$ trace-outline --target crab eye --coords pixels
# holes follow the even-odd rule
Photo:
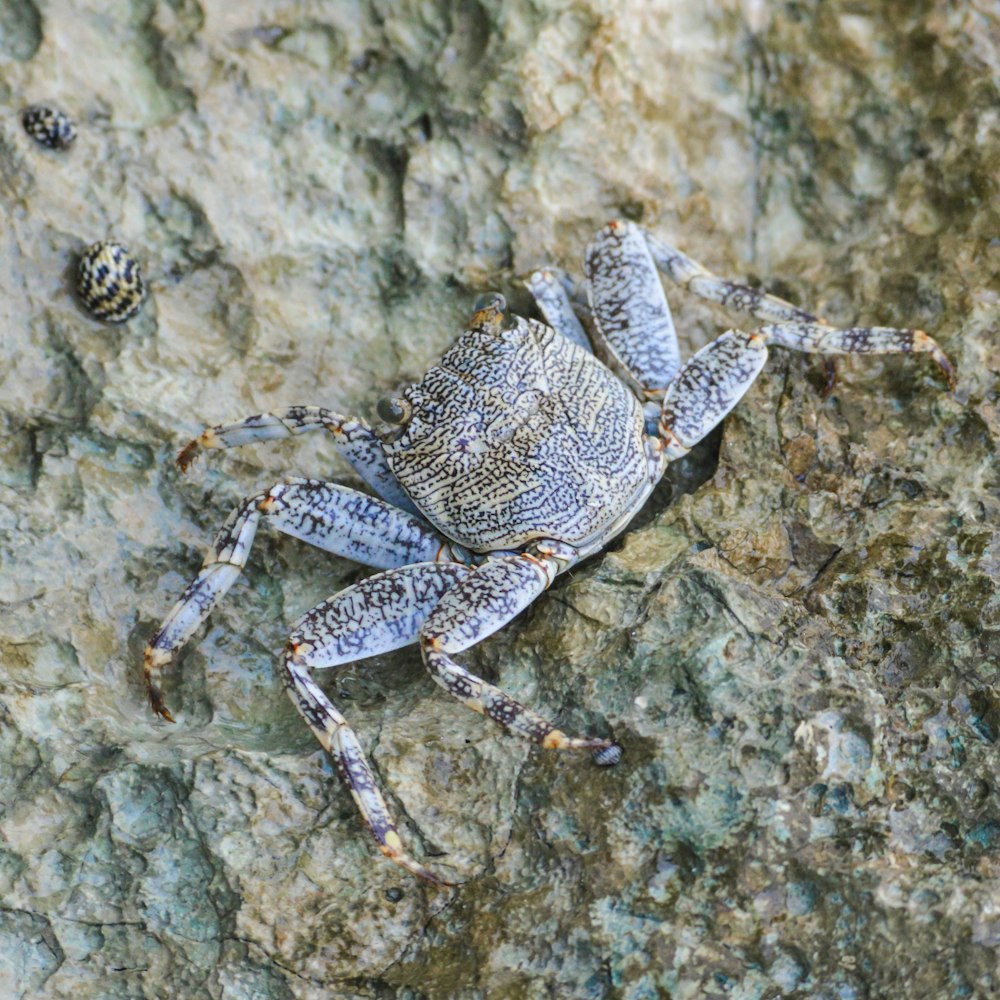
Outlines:
[[[489,309],[502,314],[506,313],[507,309],[507,304],[503,295],[498,292],[489,292],[477,298],[474,304],[473,311],[478,312]]]
[[[493,330],[508,330],[517,325],[517,318],[508,309],[505,297],[498,292],[490,292],[481,296],[475,301],[471,327]]]
[[[380,398],[376,405],[376,411],[380,419],[390,425],[402,425],[408,422],[412,413],[412,408],[408,401],[400,397],[387,397]]]

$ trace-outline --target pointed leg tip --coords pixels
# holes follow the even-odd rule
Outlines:
[[[379,848],[382,854],[388,859],[411,874],[439,888],[454,888],[464,883],[448,880],[430,870],[393,844],[381,842]],[[394,839],[398,841],[398,836]]]
[[[438,888],[447,889],[456,888],[465,883],[462,881],[455,881],[446,879],[427,869],[423,869],[417,873],[421,878]]]
[[[174,462],[181,473],[187,472],[197,456],[200,449],[199,439],[193,439],[179,452]]]
[[[557,729],[551,729],[538,741],[542,749],[566,751],[591,750],[594,758],[597,763],[607,766],[617,763],[622,753],[621,747],[613,741],[601,738],[579,737],[572,737]]]
[[[156,716],[170,723],[176,723],[176,721],[166,706],[162,694],[158,688],[150,686],[147,691],[147,696],[151,709]]]
[[[825,382],[820,394],[821,399],[826,400],[833,392],[836,386],[837,380],[837,367],[834,358],[826,358],[824,364],[824,368]]]
[[[154,714],[168,722],[174,723],[176,721],[166,707],[160,688],[154,679],[154,671],[158,677],[163,667],[170,663],[171,657],[151,644],[144,649],[144,676],[147,698]]]
[[[939,351],[933,353],[932,357],[934,361],[946,382],[950,393],[955,393],[958,383],[957,373],[955,368],[944,353]]]
[[[950,392],[954,393],[957,387],[957,373],[955,367],[936,341],[923,330],[916,330],[912,333],[915,350],[928,352],[948,383]]]
[[[956,391],[958,384],[958,379],[956,370],[949,360],[945,356],[942,359],[938,360],[938,364],[948,384],[949,390],[952,394]]]

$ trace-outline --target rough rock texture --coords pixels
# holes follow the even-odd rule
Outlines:
[[[1000,4],[995,0],[711,0],[257,2],[5,0],[0,1],[0,206],[0,996],[17,998],[678,997],[954,998],[995,996],[1000,984],[1000,791],[997,787],[1000,509],[997,314],[1000,261]],[[476,294],[499,286],[522,311],[531,307],[516,278],[546,260],[574,267],[591,231],[614,215],[638,219],[726,275],[757,281],[838,321],[922,326],[936,335],[961,370],[955,397],[918,360],[847,360],[828,398],[817,359],[777,354],[722,433],[681,464],[622,542],[580,568],[468,661],[571,729],[613,732],[627,753],[611,771],[523,746],[435,689],[412,650],[343,669],[326,684],[367,745],[415,853],[469,880],[454,891],[419,884],[379,857],[338,779],[283,695],[272,662],[291,620],[361,571],[262,531],[244,578],[186,655],[167,692],[179,724],[155,722],[143,702],[138,670],[142,646],[198,565],[213,532],[240,497],[294,473],[352,480],[318,438],[211,456],[182,479],[171,464],[177,447],[206,424],[292,403],[321,403],[368,415],[377,396],[420,374],[458,332]],[[90,321],[72,296],[76,254],[107,235],[128,243],[152,285],[143,313],[122,329]],[[20,128],[18,109],[45,100],[72,112],[81,134],[68,153],[42,151]],[[728,323],[717,310],[673,296],[690,349]]]

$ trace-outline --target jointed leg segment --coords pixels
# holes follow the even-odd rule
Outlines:
[[[406,566],[375,575],[329,599],[300,620],[285,646],[284,666],[289,696],[322,745],[333,755],[359,809],[384,854],[403,868],[437,883],[443,881],[407,854],[355,734],[313,679],[311,671],[388,651],[419,639],[430,675],[463,704],[494,719],[507,729],[551,749],[605,749],[613,745],[606,739],[569,737],[545,719],[455,663],[448,654],[462,651],[501,628],[544,590],[562,566],[576,557],[570,546],[540,543],[533,553],[489,561],[477,569],[453,563],[429,563]]]
[[[730,329],[691,357],[668,387],[663,403],[658,429],[666,460],[671,461],[681,457],[703,438],[734,408],[758,375],[767,359],[766,338],[758,334],[749,334]]]
[[[569,340],[588,351],[592,351],[591,343],[577,314],[567,286],[571,282],[564,273],[554,268],[546,268],[533,273],[526,283],[542,313],[547,324]]]
[[[714,302],[734,311],[741,312],[771,323],[798,322],[817,322],[816,316],[777,297],[746,285],[721,278],[696,261],[644,230],[640,230],[658,270],[676,284],[703,299]]]
[[[681,362],[674,325],[660,279],[642,230],[630,223],[612,222],[598,233],[587,249],[584,262],[590,305],[594,320],[596,338],[611,367],[637,387],[641,398],[660,400],[665,388],[678,371]]]
[[[484,639],[508,623],[544,591],[561,568],[576,559],[575,550],[559,543],[540,542],[531,552],[489,561],[446,593],[421,628],[420,645],[425,664],[434,680],[450,694],[468,707],[493,719],[513,733],[523,736],[548,749],[572,750],[606,748],[612,744],[608,739],[568,736],[544,718],[454,662],[450,655],[462,651]]]
[[[145,650],[145,675],[150,701],[156,713],[170,720],[161,692],[161,673],[235,582],[246,562],[261,518],[266,518],[279,530],[325,550],[379,568],[451,558],[449,542],[422,521],[382,501],[337,484],[297,478],[277,485],[268,491],[246,499],[236,508],[220,531],[198,575],[183,594]]]
[[[280,412],[257,414],[236,422],[211,427],[187,444],[177,456],[177,466],[185,472],[202,450],[233,448],[256,442],[282,439],[318,430],[326,430],[332,435],[339,454],[348,461],[371,488],[381,497],[396,507],[414,514],[419,513],[388,467],[379,440],[366,422],[358,418],[348,417],[318,406],[294,406]]]
[[[472,571],[467,567],[456,563],[424,563],[400,568],[373,576],[325,601],[301,618],[286,645],[283,664],[287,694],[323,747],[331,753],[365,821],[386,857],[410,871],[437,884],[443,880],[411,857],[405,849],[355,733],[312,678],[312,670],[336,665],[402,647],[416,641],[420,626],[444,593]]]
[[[613,221],[598,233],[586,251],[585,270],[596,344],[609,362],[637,391],[642,400],[663,400],[656,430],[667,462],[684,455],[732,410],[764,366],[768,344],[822,355],[881,353],[928,353],[954,389],[956,372],[938,344],[922,330],[874,327],[832,328],[810,313],[763,291],[718,277],[696,261],[630,222]],[[704,299],[764,320],[766,324],[750,334],[731,329],[698,352],[681,368],[673,324],[657,271],[673,282]],[[563,313],[573,308],[564,281],[540,281],[547,272],[539,272],[528,282],[547,317],[556,316],[563,327],[570,326]]]
[[[875,327],[834,328],[823,324],[803,322],[787,322],[762,326],[758,332],[771,344],[803,352],[827,355],[848,354],[860,354],[927,353],[942,372],[951,389],[955,388],[956,378],[955,369],[938,344],[922,330]]]

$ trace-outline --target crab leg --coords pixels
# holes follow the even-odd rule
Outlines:
[[[570,737],[544,718],[454,662],[450,655],[465,650],[504,626],[533,601],[548,587],[556,574],[576,559],[576,552],[564,544],[541,542],[532,551],[487,562],[448,591],[430,614],[420,630],[420,644],[425,664],[434,680],[450,694],[468,707],[493,719],[513,733],[523,736],[549,749],[602,749],[613,745],[608,739]]]
[[[660,271],[677,284],[704,299],[763,320],[767,323],[759,332],[769,338],[770,343],[818,354],[906,354],[924,351],[929,352],[947,380],[950,388],[955,389],[955,370],[941,349],[923,330],[898,330],[887,327],[855,327],[844,330],[834,329],[808,312],[765,292],[719,277],[685,254],[649,233],[641,231]],[[827,392],[833,385],[833,360],[827,358]]]
[[[665,389],[680,367],[680,357],[674,325],[653,257],[641,230],[631,223],[615,221],[604,227],[588,246],[585,257],[585,271],[599,352],[605,355],[610,367],[638,389],[641,398],[661,400]]]
[[[643,238],[658,269],[672,281],[696,295],[730,309],[751,315],[766,322],[779,323],[794,321],[808,323],[817,321],[815,316],[777,297],[751,287],[721,278],[688,256],[644,230],[630,227]],[[628,223],[612,223],[611,226],[631,226]]]
[[[823,324],[799,322],[791,322],[762,326],[758,332],[771,344],[804,352],[829,355],[840,354],[857,354],[928,353],[954,390],[956,382],[956,374],[953,366],[936,341],[922,330],[878,327],[833,328]]]
[[[533,296],[545,319],[546,323],[569,340],[592,353],[591,343],[576,312],[567,285],[572,286],[572,280],[563,272],[554,268],[545,268],[533,273],[525,284]]]
[[[186,589],[145,650],[145,678],[151,705],[156,713],[170,720],[161,695],[161,673],[228,591],[246,563],[260,520],[265,517],[279,530],[332,553],[378,568],[396,567],[411,563],[451,559],[451,547],[446,539],[409,514],[382,501],[340,485],[315,480],[295,479],[280,483],[265,492],[245,499],[232,513],[215,540],[197,577]]]
[[[407,870],[437,884],[448,884],[407,854],[361,746],[353,730],[313,680],[312,671],[392,650],[416,641],[421,624],[444,593],[471,571],[458,563],[425,563],[407,566],[373,576],[327,600],[300,619],[286,644],[283,664],[288,695],[323,747],[333,756],[355,802],[384,855]]]
[[[181,471],[186,471],[202,450],[233,448],[256,442],[281,439],[323,429],[332,433],[337,452],[347,460],[370,487],[381,497],[395,506],[415,514],[419,513],[388,467],[378,438],[364,420],[342,415],[318,406],[294,406],[278,413],[264,413],[251,416],[239,421],[207,428],[199,437],[192,440],[181,450],[176,461]]]
[[[768,323],[757,332],[772,344],[805,352],[829,355],[863,353],[929,353],[953,389],[955,385],[954,368],[937,343],[922,330],[875,327],[833,328],[809,313],[763,291],[720,278],[692,259],[647,232],[642,232],[657,267],[673,281],[700,297],[734,310],[747,313]]]
[[[928,353],[954,388],[955,370],[937,343],[923,331],[874,327],[839,329],[816,323],[789,322],[764,326],[750,334],[735,330],[728,331],[698,352],[687,362],[667,389],[658,428],[667,461],[681,457],[716,426],[735,406],[749,388],[766,361],[768,344],[814,353],[830,354],[901,353]]]
[[[691,357],[668,387],[664,399],[658,428],[666,459],[672,461],[683,456],[714,428],[736,405],[756,378],[767,359],[766,337],[758,335],[730,329]]]

